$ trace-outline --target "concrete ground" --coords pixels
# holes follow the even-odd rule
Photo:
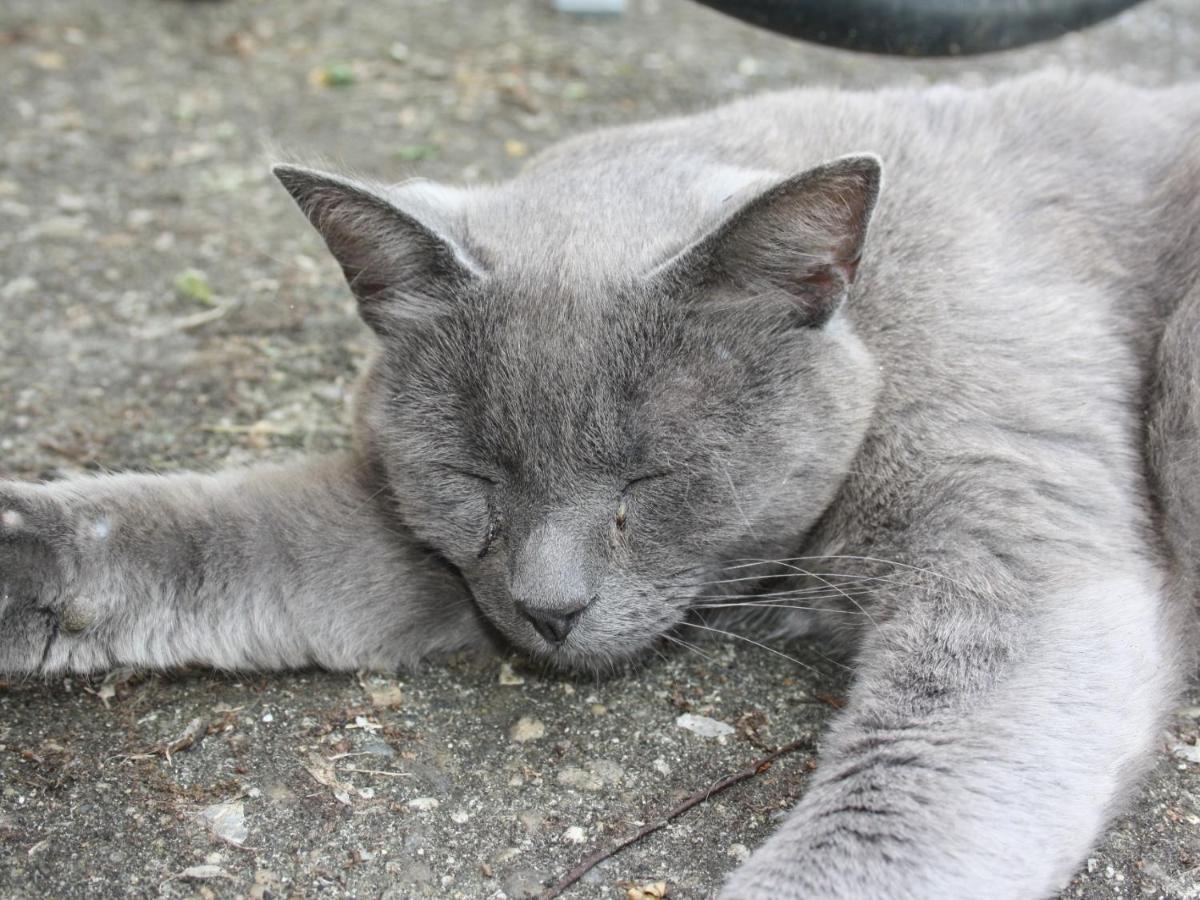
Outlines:
[[[691,109],[768,86],[978,83],[1050,63],[1158,83],[1200,75],[1200,7],[1191,0],[1157,0],[1081,36],[984,60],[912,62],[842,54],[769,36],[681,0],[635,0],[621,19],[582,21],[552,13],[546,0],[383,0],[344,4],[305,0],[5,0],[0,9],[0,475],[36,478],[84,470],[207,467],[338,447],[346,442],[346,394],[368,344],[337,271],[267,170],[268,144],[396,180],[411,173],[468,182],[505,176],[541,146],[590,126]],[[641,672],[601,684],[540,676],[515,661],[460,659],[396,679],[313,673],[237,678],[203,672],[0,685],[0,897],[152,896],[520,897],[534,894],[586,856],[780,743],[817,733],[846,684],[806,647],[787,648],[804,666],[746,643],[649,659]],[[1136,802],[1065,890],[1065,897],[1200,897],[1200,694],[1194,691],[1163,737],[1163,754]],[[569,893],[570,897],[624,897],[631,888],[665,881],[673,897],[707,897],[803,789],[814,755],[805,748],[610,860]],[[677,724],[685,712],[733,725],[727,737],[704,737]]]

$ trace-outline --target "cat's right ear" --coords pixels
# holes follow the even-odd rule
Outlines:
[[[649,273],[646,278],[720,309],[777,307],[786,303],[796,324],[815,328],[829,320],[849,291],[856,278],[881,181],[881,161],[872,154],[861,154],[843,157],[765,187],[726,212],[725,217]]]
[[[403,209],[381,190],[348,179],[300,166],[281,164],[271,169],[325,241],[357,299],[362,318],[377,333],[385,335],[397,332],[410,323],[439,313],[464,284],[483,276],[483,270],[439,218],[431,210]]]

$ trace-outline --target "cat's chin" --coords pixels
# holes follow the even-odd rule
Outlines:
[[[610,636],[603,641],[571,643],[555,646],[543,643],[539,646],[525,640],[517,643],[518,649],[532,661],[554,672],[591,678],[609,678],[640,668],[648,662],[662,657],[654,650],[662,640],[662,632],[650,631],[623,639]]]
[[[686,617],[686,610],[665,603],[636,605],[622,601],[615,594],[590,606],[561,641],[551,641],[505,599],[476,595],[477,607],[512,647],[533,662],[551,671],[590,677],[607,677],[641,666],[643,661],[656,658],[655,647]]]
[[[619,650],[584,651],[561,648],[525,649],[525,653],[538,664],[555,673],[588,678],[611,678],[641,668],[646,662],[656,659],[651,642],[642,646]]]

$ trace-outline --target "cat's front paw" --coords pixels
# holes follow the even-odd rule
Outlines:
[[[0,673],[15,674],[41,672],[58,636],[79,633],[89,624],[81,608],[67,596],[68,564],[70,549],[70,528],[61,503],[43,486],[0,481]]]
[[[807,845],[792,845],[778,833],[751,855],[750,859],[731,874],[719,893],[717,900],[816,900],[857,900],[878,896],[864,891],[854,883],[847,866],[830,868],[829,853],[814,853]]]
[[[815,895],[809,893],[798,883],[789,883],[773,873],[768,877],[762,877],[762,873],[738,870],[728,880],[719,893],[717,900],[781,900],[786,897],[792,900],[800,900],[815,899]]]

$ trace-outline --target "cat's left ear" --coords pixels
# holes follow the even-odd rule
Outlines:
[[[398,189],[372,186],[339,176],[295,165],[276,165],[272,170],[320,234],[340,266],[359,304],[360,316],[377,332],[384,335],[402,330],[413,322],[440,312],[454,299],[457,288],[484,275],[482,266],[474,260],[454,232],[450,189],[418,183]]]
[[[686,292],[725,308],[746,304],[762,304],[782,299],[790,303],[800,325],[819,326],[829,319],[856,278],[871,217],[880,190],[881,164],[877,156],[866,154],[843,157],[767,187],[739,205],[711,229],[656,268],[647,276],[671,290]]]

